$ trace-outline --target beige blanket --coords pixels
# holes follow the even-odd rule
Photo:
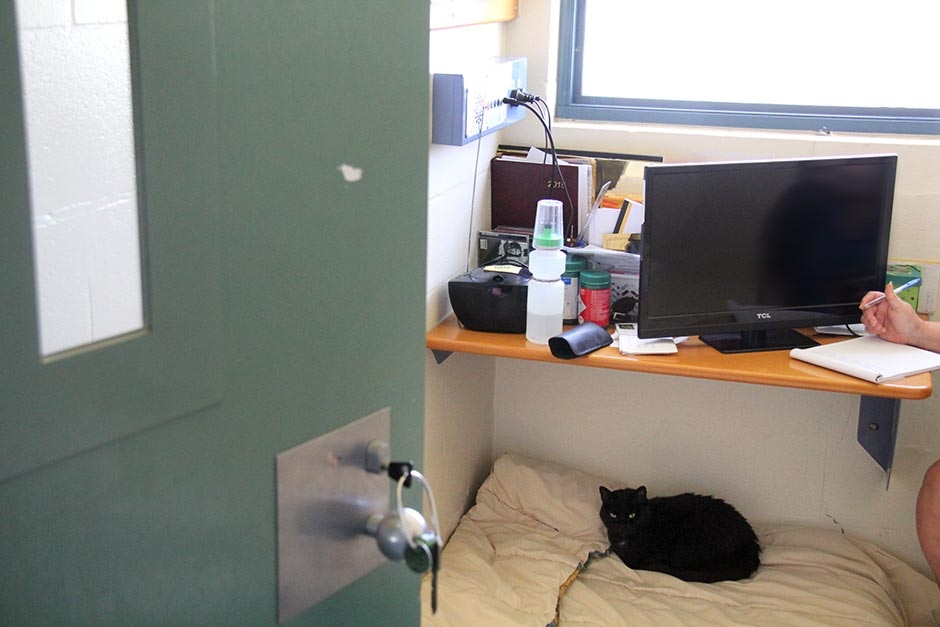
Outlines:
[[[794,626],[934,625],[930,612],[940,607],[940,594],[935,584],[905,563],[869,543],[828,530],[782,525],[755,525],[763,548],[761,568],[750,580],[712,584],[688,583],[660,573],[630,570],[614,555],[592,559],[559,599],[559,588],[593,552],[607,550],[606,534],[598,515],[600,504],[597,485],[618,485],[576,470],[515,455],[502,456],[479,491],[475,506],[466,514],[444,549],[439,580],[439,611],[432,617],[428,602],[428,579],[423,587],[422,624],[427,627],[487,626],[549,626],[559,605],[560,625],[627,626],[713,625]]]

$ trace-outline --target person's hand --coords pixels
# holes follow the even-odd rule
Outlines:
[[[863,297],[860,306],[863,311],[861,321],[865,326],[866,331],[889,341],[907,344],[911,343],[917,332],[922,321],[909,303],[901,300],[894,292],[893,286],[889,283],[886,287],[884,300],[868,309],[863,309],[867,303],[882,295],[880,292],[870,292]]]

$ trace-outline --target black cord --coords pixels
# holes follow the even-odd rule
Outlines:
[[[470,222],[468,230],[467,251],[465,268],[465,272],[470,273],[470,260],[473,248],[473,236],[475,197],[479,167],[479,159],[481,151],[483,127],[483,117],[481,116],[478,135],[476,142],[477,143],[472,182],[470,204]]]
[[[547,119],[547,125],[550,129],[552,125],[551,115],[549,105],[540,98],[536,97],[536,102],[540,110],[543,110],[545,115]]]
[[[543,131],[543,143],[542,150],[546,155],[550,153],[551,122],[550,117],[545,120],[548,131]],[[553,197],[556,183],[556,172],[554,168],[551,170],[550,191],[550,197]],[[532,100],[538,108],[540,113],[543,111],[542,100],[536,96],[532,96]],[[545,158],[543,158],[543,167],[545,164]],[[543,188],[545,182],[543,179]]]
[[[548,106],[542,99],[537,96],[532,96],[533,99],[540,112],[544,114],[545,128],[547,129],[543,134],[543,152],[549,152],[551,144],[552,135],[551,130],[552,126],[550,112]],[[557,165],[552,171],[550,193],[550,197],[554,197],[555,184],[556,180],[556,169],[560,178],[562,176],[560,169]],[[573,241],[576,228],[573,223],[573,214],[571,219],[569,219],[568,235]],[[562,177],[562,184],[565,188],[567,193],[567,188]],[[569,206],[572,206],[570,196],[568,194]]]
[[[507,97],[503,99],[504,103],[517,106],[522,106],[531,112],[542,125],[550,144],[550,152],[552,157],[553,173],[553,184],[555,172],[561,181],[561,186],[564,191],[568,202],[569,214],[569,226],[574,227],[575,208],[564,180],[558,159],[555,144],[551,132],[550,127],[543,118],[540,111],[526,102]],[[554,184],[551,190],[552,195],[554,192]]]

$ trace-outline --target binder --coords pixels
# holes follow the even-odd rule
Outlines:
[[[593,200],[593,167],[589,158],[559,165],[562,177],[553,176],[554,167],[550,160],[545,163],[527,160],[513,155],[498,155],[491,160],[491,225],[494,230],[510,227],[531,229],[534,225],[538,200],[549,198],[562,201],[565,236],[578,232]]]

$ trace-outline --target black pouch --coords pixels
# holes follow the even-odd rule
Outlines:
[[[572,359],[610,345],[613,341],[609,333],[601,326],[593,322],[585,322],[556,336],[550,338],[548,342],[552,355],[561,359]]]

